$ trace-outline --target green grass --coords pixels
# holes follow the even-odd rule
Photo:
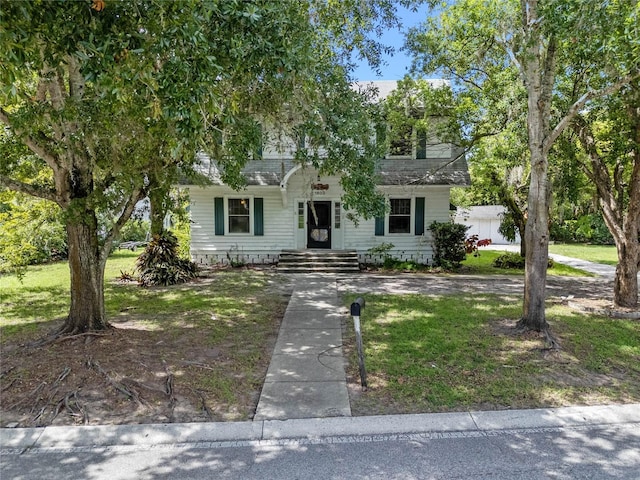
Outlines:
[[[507,269],[497,268],[493,266],[493,261],[505,252],[494,250],[484,250],[480,247],[478,256],[468,255],[466,260],[462,263],[463,269],[463,273],[481,275],[520,275],[524,274],[524,269]],[[555,262],[553,267],[547,270],[548,275],[561,276],[593,276],[593,274],[570,266]]]
[[[550,253],[557,254],[580,259],[602,264],[617,265],[618,261],[616,246],[602,245],[574,244],[554,244],[549,246]]]
[[[284,278],[266,272],[243,269],[210,272],[191,283],[172,286],[143,288],[134,282],[118,282],[121,271],[133,272],[136,254],[128,251],[116,252],[108,261],[105,277],[105,303],[108,320],[116,327],[90,348],[91,354],[108,371],[114,371],[143,383],[157,381],[158,371],[161,377],[168,368],[174,373],[177,390],[190,397],[193,404],[206,403],[213,418],[220,420],[247,420],[255,409],[254,399],[263,382],[280,321],[288,300],[287,287],[281,288]],[[36,383],[50,382],[56,378],[38,379],[41,369],[37,366],[48,363],[57,374],[67,365],[75,372],[84,371],[85,366],[74,364],[58,352],[73,343],[55,343],[47,348],[38,349],[28,361],[12,357],[21,345],[37,340],[60,325],[69,308],[69,274],[66,262],[35,267],[28,272],[22,284],[13,277],[1,277],[0,320],[0,338],[3,347],[8,347],[2,362],[13,361],[15,377],[2,379],[8,385],[18,377],[20,382],[37,379]]]
[[[264,276],[252,275],[248,272],[220,272],[220,278],[228,280],[217,282],[216,291],[212,293],[211,288],[195,288],[191,283],[163,288],[139,288],[137,284],[117,282],[122,272],[133,273],[136,259],[140,252],[123,250],[114,252],[107,261],[105,272],[105,308],[108,319],[113,322],[134,314],[139,321],[146,321],[150,330],[165,329],[168,322],[178,326],[187,323],[195,326],[202,322],[209,322],[214,311],[215,318],[225,322],[240,322],[259,314],[263,304],[254,297],[265,284]],[[70,282],[69,270],[67,262],[57,262],[52,264],[30,267],[22,283],[14,276],[0,276],[0,328],[4,339],[8,335],[30,331],[55,319],[61,319],[68,313],[70,298],[69,294]],[[215,330],[209,334],[213,337],[225,335]],[[247,297],[238,296],[237,291],[243,291]]]
[[[68,263],[66,261],[29,267],[21,283],[15,275],[0,275],[0,303],[2,307],[0,317],[0,325],[4,336],[15,332],[34,329],[41,323],[47,322],[53,319],[64,317],[68,312],[70,301],[69,291],[70,287],[70,275]],[[122,287],[114,281],[124,271],[133,272],[138,253],[127,250],[115,251],[108,259],[105,271],[105,299],[107,312],[112,313],[116,307],[114,301]]]
[[[449,295],[434,297],[419,295],[376,295],[368,297],[362,328],[370,390],[356,398],[352,408],[357,413],[432,412],[481,408],[525,408],[605,401],[640,401],[640,324],[636,321],[623,321],[579,314],[559,305],[548,307],[547,314],[554,333],[561,339],[563,350],[555,356],[546,356],[541,352],[542,340],[537,334],[513,336],[508,327],[513,325],[521,313],[520,298],[492,295]],[[351,346],[349,372],[357,378],[357,358]]]

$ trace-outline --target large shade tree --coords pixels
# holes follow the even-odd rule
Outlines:
[[[573,123],[567,142],[572,148],[567,153],[567,161],[576,164],[585,174],[592,187],[604,220],[616,244],[618,255],[614,285],[614,304],[625,307],[636,307],[638,303],[638,271],[640,264],[640,82],[636,79],[616,97],[601,101],[579,114]]]
[[[526,91],[527,132],[530,167],[530,175],[525,236],[526,258],[523,314],[519,324],[522,328],[548,332],[545,310],[546,273],[549,237],[549,209],[551,193],[549,174],[549,156],[554,143],[576,117],[593,99],[613,94],[638,76],[638,55],[630,61],[629,49],[638,50],[637,28],[638,10],[637,2],[625,0],[604,3],[594,0],[503,0],[492,2],[461,0],[445,5],[439,13],[410,35],[409,48],[415,55],[417,67],[425,73],[440,72],[450,77],[461,90],[476,90],[500,80],[509,68],[515,68]],[[554,103],[554,93],[565,76],[575,74],[578,68],[585,79],[570,105]],[[577,50],[581,53],[579,66],[575,64]]]
[[[357,189],[372,185],[374,150],[364,142],[364,99],[348,88],[348,50],[355,47],[361,54],[375,59],[378,45],[366,36],[378,19],[393,22],[391,2],[373,0],[341,3],[311,2],[258,0],[249,2],[179,0],[50,2],[36,1],[5,2],[0,10],[0,49],[4,52],[0,72],[0,120],[4,127],[0,155],[0,186],[55,202],[63,212],[68,240],[71,281],[71,300],[69,314],[59,333],[70,334],[106,328],[103,282],[104,269],[111,244],[141,198],[153,191],[166,191],[172,182],[193,170],[197,151],[208,151],[225,160],[224,179],[239,187],[242,183],[240,168],[262,141],[258,121],[298,109],[315,114],[310,126],[315,138],[329,145],[332,161],[321,163],[328,170],[345,169],[346,202],[365,211],[381,204],[378,199],[357,195]],[[222,131],[226,140],[222,146],[216,140]],[[320,164],[321,158],[311,155],[310,161]],[[370,198],[374,207],[365,205]]]

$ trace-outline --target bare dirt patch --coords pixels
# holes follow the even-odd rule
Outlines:
[[[152,316],[137,314],[134,307],[111,317],[112,328],[101,334],[61,338],[45,346],[34,346],[34,342],[59,325],[61,320],[49,322],[36,331],[2,341],[2,363],[0,369],[0,426],[90,425],[247,420],[253,417],[280,324],[291,290],[290,282],[283,280],[272,282],[259,289],[245,287],[247,314],[223,315],[216,309],[217,293],[225,280],[206,273],[188,288],[201,289],[212,298],[210,311],[187,311],[180,315],[156,314]],[[179,286],[160,289],[164,295],[176,294]],[[139,287],[131,285],[133,293]],[[245,283],[239,282],[241,292]]]
[[[571,297],[566,299],[567,305],[576,310],[586,313],[592,313],[613,318],[640,320],[640,310],[632,308],[618,306],[613,303],[610,299],[604,298],[595,299],[591,298],[575,298]]]

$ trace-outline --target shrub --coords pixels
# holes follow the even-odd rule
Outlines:
[[[497,268],[506,269],[524,269],[525,265],[525,258],[517,253],[506,253],[497,257],[493,262],[493,266]]]
[[[558,223],[552,223],[550,226],[550,232],[551,240],[569,243],[574,243],[609,244],[613,244],[613,239],[601,215],[596,214],[582,215],[576,220],[568,220]]]
[[[465,248],[466,254],[471,254],[475,257],[479,256],[479,247],[489,246],[492,243],[491,239],[479,239],[479,235],[475,234],[466,238],[465,243]]]
[[[157,285],[171,285],[185,282],[197,276],[197,265],[193,262],[179,257],[178,252],[178,243],[176,237],[170,232],[166,231],[159,235],[155,235],[144,251],[139,257],[136,263],[136,269],[139,273],[139,283],[144,286]]]
[[[382,263],[384,268],[391,268],[387,266],[388,262],[392,262],[393,258],[390,252],[395,246],[391,243],[385,242],[370,248],[366,251],[369,255],[370,260],[371,264],[378,265]],[[365,264],[368,263],[365,259]]]
[[[466,259],[466,248],[465,244],[466,232],[470,227],[465,225],[446,222],[434,222],[428,227],[432,234],[434,253],[434,265],[447,269],[458,269],[463,261]]]
[[[28,266],[66,258],[68,251],[64,221],[60,208],[52,202],[35,198],[9,191],[1,191],[0,196],[0,273],[15,273],[20,279],[24,275]]]
[[[493,262],[493,266],[497,268],[506,269],[525,269],[525,258],[517,253],[506,253],[497,257]],[[554,260],[548,257],[547,267],[551,269],[554,265]]]

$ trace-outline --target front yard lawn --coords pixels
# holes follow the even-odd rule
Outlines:
[[[35,426],[53,424],[102,424],[245,420],[252,419],[292,285],[286,278],[263,271],[241,270],[206,272],[192,283],[167,287],[140,288],[135,282],[120,282],[121,271],[132,272],[136,253],[121,250],[109,259],[105,279],[105,295],[107,315],[114,328],[95,335],[78,335],[38,347],[35,342],[59,326],[68,309],[69,271],[65,262],[31,268],[21,285],[14,277],[0,276],[0,340],[1,354],[0,381],[0,425]]]
[[[353,385],[352,408],[355,414],[382,414],[541,407],[640,401],[640,323],[636,320],[617,320],[577,313],[559,304],[550,304],[547,313],[553,333],[559,337],[563,348],[559,351],[544,351],[542,337],[536,333],[516,334],[512,328],[521,312],[521,299],[502,295],[477,295],[457,294],[436,296],[414,295],[369,295],[362,319],[362,331],[370,390],[360,393],[357,357],[354,347],[353,330],[349,322],[345,338],[349,359],[349,375]],[[355,298],[345,298],[347,304]]]

